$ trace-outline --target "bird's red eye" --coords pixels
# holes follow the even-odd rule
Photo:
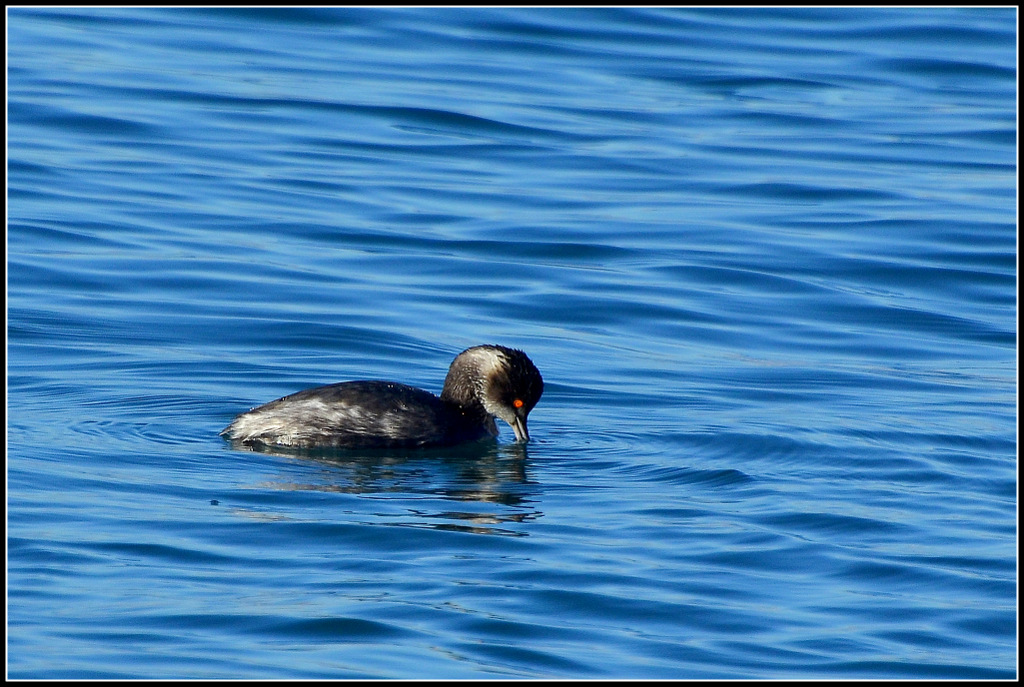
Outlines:
[[[513,406],[516,408],[520,408],[523,407],[524,403],[521,399],[515,399],[513,402]]]

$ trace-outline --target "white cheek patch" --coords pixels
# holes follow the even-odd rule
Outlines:
[[[485,410],[490,414],[498,417],[511,425],[515,418],[514,413],[507,407],[499,404],[489,397],[483,396],[482,401]]]
[[[468,363],[474,366],[477,372],[475,379],[477,396],[484,408],[490,415],[498,417],[510,424],[515,420],[514,412],[509,408],[501,404],[494,398],[487,394],[487,387],[490,381],[503,372],[508,363],[507,358],[503,352],[490,348],[475,348],[464,352],[460,357],[466,358]]]

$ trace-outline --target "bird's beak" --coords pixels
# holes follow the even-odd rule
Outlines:
[[[529,436],[526,419],[525,417],[516,416],[513,422],[509,423],[513,430],[517,441],[520,442],[524,442],[529,441]]]

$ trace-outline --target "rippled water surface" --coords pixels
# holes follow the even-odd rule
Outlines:
[[[545,9],[21,9],[8,10],[8,676],[18,678],[1014,678],[1017,670],[1016,205],[1016,14],[1014,9],[557,10]],[[465,347],[493,341],[527,350],[547,382],[524,450],[505,427],[499,442],[444,451],[304,456],[235,451],[217,435],[238,411],[312,385],[357,378],[395,379],[438,391],[451,358]]]

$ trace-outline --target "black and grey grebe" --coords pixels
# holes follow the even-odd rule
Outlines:
[[[400,383],[381,381],[353,381],[312,388],[289,395],[238,415],[220,434],[233,441],[250,446],[305,448],[420,448],[448,446],[497,436],[496,416],[512,426],[517,441],[528,441],[527,416],[542,396],[543,382],[538,369],[523,351],[496,345],[481,345],[464,350],[452,362],[439,397],[427,391]]]

